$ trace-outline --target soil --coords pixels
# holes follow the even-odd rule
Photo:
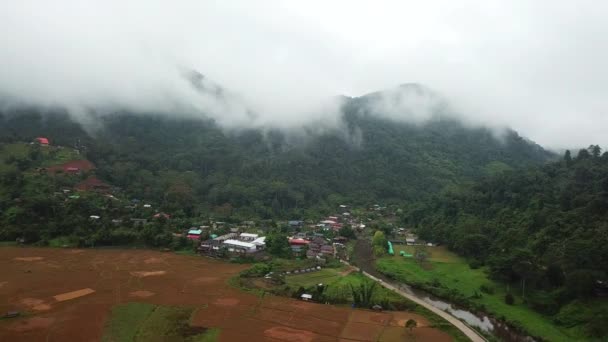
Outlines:
[[[214,304],[218,305],[227,306],[234,306],[238,304],[239,302],[239,300],[235,298],[219,298],[214,301]]]
[[[129,293],[129,295],[133,297],[144,298],[150,297],[154,295],[154,293],[150,291],[142,290],[138,290],[140,291],[134,291]]]
[[[285,327],[274,327],[264,331],[264,335],[271,338],[283,341],[302,342],[311,342],[315,338],[315,334],[307,331],[294,329]]]
[[[163,261],[163,259],[154,257],[150,258],[149,258],[145,260],[144,259],[144,263],[149,264],[153,264],[162,263]]]
[[[136,272],[131,272],[131,275],[138,277],[145,277],[162,275],[166,274],[166,271],[134,271]]]
[[[100,341],[113,305],[135,301],[161,305],[187,306],[197,308],[191,318],[191,326],[198,328],[220,328],[219,341],[334,341],[351,338],[360,341],[371,341],[389,334],[395,328],[395,334],[404,332],[402,327],[394,327],[389,323],[374,322],[378,312],[304,302],[293,299],[267,295],[262,298],[229,286],[225,282],[249,266],[227,263],[213,259],[185,256],[148,250],[85,250],[77,255],[58,249],[3,247],[0,251],[0,268],[4,284],[0,289],[0,312],[27,311],[25,315],[8,320],[0,320],[0,341]],[[437,329],[425,327],[413,329],[418,341],[450,341],[451,337]],[[53,296],[70,293],[75,289],[91,289],[96,291],[69,301],[54,302]],[[61,266],[57,269],[36,262],[28,263],[14,259],[34,255]],[[159,258],[168,272],[159,270],[160,263],[145,263],[151,258]],[[423,317],[411,314],[421,326],[424,321]],[[356,313],[357,320],[365,323],[351,322],[351,313]],[[37,311],[33,308],[49,305],[45,311]]]

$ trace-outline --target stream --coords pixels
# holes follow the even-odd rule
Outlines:
[[[421,299],[431,305],[465,322],[470,326],[475,327],[503,341],[512,342],[530,342],[535,340],[529,336],[522,334],[511,328],[503,322],[490,316],[483,312],[474,312],[461,308],[454,304],[421,290],[413,288],[407,284],[388,279],[375,269],[373,256],[370,241],[365,239],[358,239],[355,248],[355,254],[354,258],[358,267],[370,274],[397,287],[401,290],[413,295]]]

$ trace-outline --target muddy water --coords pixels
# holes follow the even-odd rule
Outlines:
[[[460,308],[456,305],[418,289],[415,289],[408,285],[390,280],[376,270],[374,266],[374,261],[370,241],[363,239],[359,239],[355,248],[355,259],[357,266],[370,274],[396,286],[400,289],[414,295],[435,307],[446,312],[470,325],[494,336],[503,341],[512,342],[530,342],[535,340],[528,336],[519,333],[504,323],[482,312],[476,313]]]
[[[477,328],[498,338],[503,341],[514,342],[531,342],[535,340],[529,336],[523,335],[511,328],[506,324],[490,316],[483,312],[474,313],[459,307],[446,301],[421,290],[415,289],[406,284],[400,284],[400,288],[405,291],[414,295],[435,307],[440,309],[465,322],[469,325]]]

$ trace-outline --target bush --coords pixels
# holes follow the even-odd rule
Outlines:
[[[488,294],[494,294],[494,288],[490,285],[486,284],[482,284],[479,289],[480,289],[481,292]]]
[[[469,263],[469,267],[472,269],[477,269],[484,265],[483,264],[481,261],[477,260],[473,260]]]
[[[270,272],[271,268],[270,265],[268,265],[263,263],[260,263],[256,264],[252,267],[248,269],[243,271],[240,273],[241,277],[260,277],[265,275]]]
[[[512,294],[511,293],[507,293],[505,296],[505,303],[509,305],[514,305],[515,300]]]

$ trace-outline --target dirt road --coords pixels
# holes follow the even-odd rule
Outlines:
[[[374,260],[371,247],[369,240],[363,239],[359,239],[355,248],[355,257],[357,264],[361,267],[362,273],[371,279],[379,283],[383,286],[420,305],[426,308],[444,319],[456,327],[472,341],[475,342],[484,342],[488,341],[476,331],[457,318],[444,311],[433,306],[414,294],[401,290],[397,284],[391,282],[374,269]],[[347,262],[343,261],[344,263],[348,264]]]

